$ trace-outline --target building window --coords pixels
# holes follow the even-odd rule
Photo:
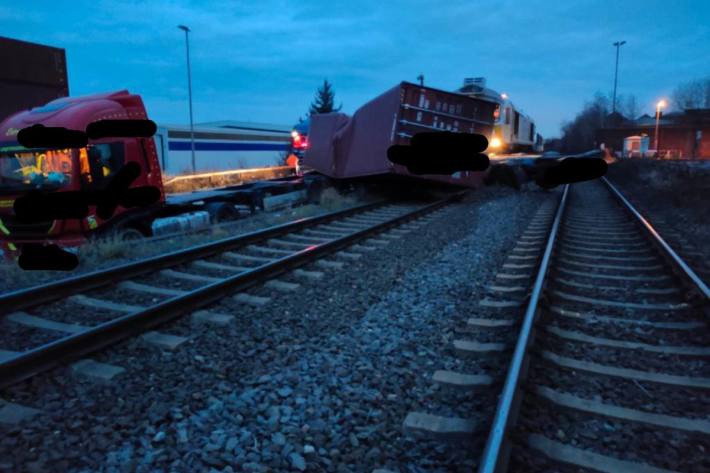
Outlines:
[[[422,118],[422,112],[420,111],[418,111],[416,115],[416,120],[417,122],[421,122]]]

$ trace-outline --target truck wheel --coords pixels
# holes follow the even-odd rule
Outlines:
[[[120,229],[116,232],[117,237],[122,241],[126,241],[139,240],[144,238],[145,236],[141,231],[135,228],[129,227],[124,228]]]
[[[211,221],[214,223],[218,223],[236,220],[239,218],[239,212],[230,203],[222,202],[215,202],[206,204],[205,210],[209,213]]]

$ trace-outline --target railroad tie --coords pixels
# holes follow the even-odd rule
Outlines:
[[[191,266],[195,267],[199,269],[204,269],[222,271],[237,273],[244,272],[251,270],[252,268],[241,267],[206,261],[202,260],[191,262]]]
[[[372,246],[368,246],[360,244],[356,244],[350,248],[356,251],[373,251],[377,249],[376,247]]]
[[[504,263],[502,267],[504,269],[534,269],[536,265],[532,264],[522,264],[508,263]]]
[[[461,356],[467,356],[488,353],[501,352],[507,349],[506,344],[500,343],[481,343],[469,340],[454,340],[453,345],[457,354]]]
[[[204,283],[208,284],[220,281],[223,279],[215,277],[210,276],[200,275],[178,271],[169,269],[160,270],[160,274],[165,277],[170,278],[185,280],[193,282]]]
[[[188,291],[179,290],[177,289],[165,288],[129,281],[121,281],[116,286],[121,289],[129,291],[139,292],[157,295],[169,296],[172,297],[184,295]]]
[[[192,320],[195,322],[207,323],[212,324],[219,326],[225,326],[229,324],[234,320],[234,316],[232,315],[217,313],[205,310],[199,310],[191,315]]]
[[[42,413],[40,410],[14,403],[0,400],[0,424],[13,425],[17,425]]]
[[[492,328],[505,327],[509,327],[515,324],[516,321],[512,319],[499,319],[477,318],[468,318],[466,322],[468,326],[485,327]]]
[[[340,251],[336,253],[336,256],[339,257],[351,260],[358,260],[362,258],[362,254],[344,251]]]
[[[415,435],[419,435],[423,434],[430,437],[434,437],[440,440],[464,440],[470,438],[477,428],[475,420],[452,417],[444,417],[418,412],[410,412],[406,417],[403,424],[403,430],[407,433]]]
[[[58,322],[48,319],[31,315],[24,312],[14,312],[6,316],[6,320],[29,327],[66,333],[73,334],[82,332],[88,329],[89,327],[77,324],[73,324]]]
[[[240,293],[232,297],[235,301],[239,302],[256,307],[260,307],[265,305],[269,303],[271,299],[267,297],[256,296],[245,293]]]
[[[552,294],[557,297],[569,301],[582,304],[586,304],[594,306],[613,307],[629,309],[652,310],[661,310],[665,311],[682,310],[688,308],[689,304],[684,302],[678,303],[639,303],[619,301],[610,300],[581,296],[553,289]]]
[[[522,307],[523,301],[507,300],[494,300],[486,298],[479,301],[479,306],[489,308],[517,308]]]
[[[323,279],[324,273],[320,271],[311,271],[300,269],[296,269],[291,273],[296,277],[309,279],[314,280],[318,280]]]
[[[644,343],[613,339],[592,336],[579,332],[567,330],[561,328],[553,325],[547,325],[545,328],[546,331],[563,339],[592,344],[599,346],[605,346],[617,348],[636,350],[641,350],[655,353],[659,353],[682,356],[694,356],[705,357],[710,356],[710,347],[688,346],[653,345]]]
[[[494,284],[489,286],[488,290],[492,292],[508,293],[519,292],[524,292],[529,289],[523,286],[503,286]]]
[[[125,368],[118,366],[97,362],[91,359],[83,359],[77,362],[76,362],[71,365],[72,372],[85,377],[100,381],[109,381],[124,372]]]
[[[284,292],[293,292],[300,288],[300,284],[286,282],[278,280],[268,280],[264,285],[265,287],[279,291]]]
[[[343,268],[344,267],[344,263],[335,261],[323,260],[317,260],[314,264],[319,267],[323,268],[324,269],[336,269],[338,270]]]
[[[159,348],[172,351],[188,340],[188,338],[164,333],[155,331],[150,331],[141,335],[141,339],[146,342]]]
[[[241,261],[246,261],[259,263],[263,264],[268,263],[273,261],[275,259],[266,257],[250,255],[245,255],[233,252],[226,252],[219,255],[225,258]]]
[[[622,407],[616,405],[583,398],[567,393],[561,392],[545,386],[538,385],[532,390],[535,394],[557,405],[602,416],[611,417],[627,421],[644,423],[662,427],[706,434],[710,434],[710,420],[686,418],[669,415],[664,415]]]
[[[79,294],[68,297],[67,300],[78,304],[97,309],[108,310],[119,312],[132,313],[144,310],[146,307],[136,305],[120,303],[90,297]]]
[[[654,467],[644,463],[640,463],[624,460],[620,460],[612,457],[558,442],[539,434],[530,434],[527,440],[528,446],[543,453],[550,458],[557,461],[607,473],[629,472],[646,473],[673,473],[673,471]]]
[[[562,356],[552,352],[542,350],[541,357],[547,361],[562,367],[580,371],[640,381],[646,381],[677,386],[707,389],[710,389],[710,378],[702,378],[668,374],[656,372],[622,368],[579,360]]]
[[[584,313],[562,308],[552,304],[549,308],[551,312],[557,315],[583,321],[589,323],[609,323],[616,324],[639,325],[662,329],[687,330],[701,329],[706,327],[707,323],[698,321],[682,322],[670,322],[650,321],[634,318],[624,318],[600,315],[589,313]]]
[[[481,386],[487,386],[492,384],[493,380],[491,376],[487,375],[479,375],[467,374],[444,370],[436,370],[432,377],[433,381],[440,384],[455,388],[468,389]]]

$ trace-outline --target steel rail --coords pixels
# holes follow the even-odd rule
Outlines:
[[[295,253],[257,267],[249,271],[232,276],[189,292],[184,295],[176,296],[140,311],[126,315],[22,353],[0,364],[0,388],[6,387],[56,366],[61,363],[75,359],[172,320],[222,299],[230,294],[250,287],[351,245],[355,242],[399,225],[440,208],[460,197],[463,193],[457,193],[436,202],[378,224],[331,241],[311,246]]]
[[[0,314],[5,314],[67,297],[74,294],[113,283],[120,279],[126,279],[168,267],[203,258],[238,247],[293,232],[381,207],[392,202],[384,201],[376,202],[274,226],[252,232],[207,243],[136,261],[63,279],[50,283],[17,290],[0,295]]]
[[[512,359],[505,380],[492,425],[478,469],[478,473],[493,473],[506,470],[508,460],[509,450],[507,443],[508,427],[514,424],[514,406],[520,390],[523,372],[528,360],[528,350],[541,296],[551,257],[568,197],[570,185],[566,185],[559,203],[556,214],[549,233],[547,242],[526,310]]]
[[[680,271],[683,276],[693,284],[694,288],[702,294],[706,299],[710,300],[710,289],[706,283],[695,273],[660,235],[648,221],[635,208],[621,193],[606,177],[602,177],[603,182],[607,185],[608,188],[617,199],[635,218],[648,232],[656,244],[661,247],[663,251]]]

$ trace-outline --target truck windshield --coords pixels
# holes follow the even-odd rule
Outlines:
[[[5,191],[37,189],[56,189],[68,185],[71,180],[72,170],[72,149],[53,150],[25,149],[4,149],[0,150],[0,190]]]

